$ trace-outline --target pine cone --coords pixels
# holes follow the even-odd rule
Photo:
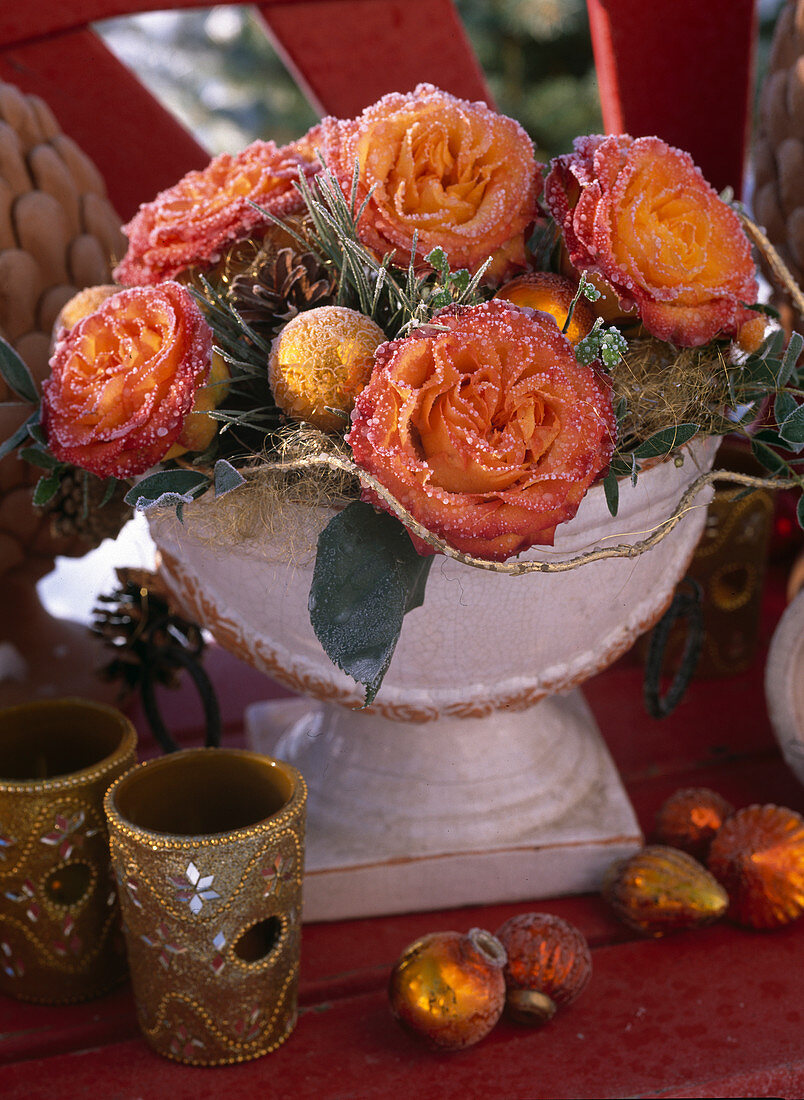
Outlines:
[[[272,337],[290,320],[302,311],[334,303],[335,279],[312,252],[300,254],[285,246],[265,261],[258,260],[249,272],[235,276],[230,291],[232,303],[244,321],[262,335]]]
[[[125,249],[119,219],[107,201],[104,182],[94,165],[69,137],[61,133],[54,117],[41,98],[25,95],[11,85],[0,82],[0,335],[15,347],[38,383],[47,376],[51,334],[55,320],[65,303],[86,286],[109,282],[112,265]],[[85,554],[91,545],[86,538],[53,538],[49,517],[31,504],[32,487],[41,473],[11,455],[0,463],[0,573],[24,564],[35,574],[47,572],[56,554]],[[30,410],[19,402],[0,377],[0,440],[5,439]]]
[[[127,485],[118,484],[110,499],[101,507],[105,492],[105,483],[98,478],[71,466],[61,475],[59,488],[45,509],[49,517],[53,536],[61,538],[79,538],[96,547],[104,538],[115,538],[122,526],[132,515],[133,510],[124,500]]]
[[[804,286],[804,0],[789,0],[780,13],[774,32],[768,71],[760,98],[759,122],[754,151],[755,185],[753,208],[757,220],[790,269],[799,286]],[[804,318],[790,318],[795,327],[801,329]]]

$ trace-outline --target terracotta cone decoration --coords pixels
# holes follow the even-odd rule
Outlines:
[[[48,107],[37,97],[24,95],[11,85],[0,83],[0,335],[21,355],[38,385],[47,375],[52,328],[63,306],[82,288],[110,281],[110,267],[122,251],[119,219],[107,200],[104,182],[89,158],[60,129]],[[38,601],[34,583],[51,569],[55,555],[79,556],[118,531],[126,515],[116,508],[96,512],[103,524],[82,531],[76,499],[83,487],[65,483],[56,499],[56,514],[33,506],[33,488],[41,472],[12,455],[0,461],[0,597],[4,606],[0,624],[0,706],[69,688],[70,692],[97,697],[111,692],[95,678],[95,643],[81,625],[51,619]],[[7,438],[32,411],[0,380],[0,437]]]
[[[757,219],[789,268],[799,287],[804,280],[804,0],[788,0],[780,13],[775,29],[768,72],[761,95],[759,125],[754,148],[755,188],[753,207]],[[788,320],[801,332],[804,318],[800,302],[790,313]]]

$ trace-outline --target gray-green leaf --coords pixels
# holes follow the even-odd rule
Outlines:
[[[394,516],[375,511],[370,505],[356,501],[334,516],[319,537],[316,561],[308,605],[313,628],[326,653],[335,665],[366,687],[365,704],[369,705],[375,697],[388,668],[399,637],[405,612],[422,603],[425,579],[433,558],[418,555],[404,528]]]
[[[23,400],[31,404],[38,405],[40,399],[36,385],[26,365],[22,359],[9,343],[0,337],[0,374],[13,392]]]

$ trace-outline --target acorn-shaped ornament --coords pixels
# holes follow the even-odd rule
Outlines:
[[[521,1023],[540,1025],[552,1018],[558,1008],[569,1004],[582,992],[591,977],[592,959],[587,940],[576,927],[559,917],[544,913],[526,913],[512,917],[497,930],[496,935],[505,948],[508,958],[504,971],[506,986],[506,1007],[508,1014]]]
[[[451,931],[429,934],[411,943],[395,964],[389,981],[389,1000],[393,1015],[404,1028],[430,1045],[445,1050],[459,1050],[474,1044],[486,1036],[500,1019],[505,1003],[505,982],[503,976],[506,954],[500,942],[487,931],[473,928],[467,934]]]
[[[669,932],[695,928],[715,921],[725,913],[729,901],[727,893],[708,870],[685,851],[661,845],[650,845],[628,858],[614,862],[605,874],[601,893],[618,917],[631,929],[657,938]]]
[[[721,827],[710,848],[707,866],[727,890],[730,900],[728,916],[739,923],[758,929],[770,929],[785,925],[798,918],[804,911],[804,817],[790,809],[769,804],[749,806],[738,811]]]

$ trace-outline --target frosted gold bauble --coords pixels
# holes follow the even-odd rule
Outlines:
[[[382,329],[370,318],[354,310],[339,306],[322,306],[300,313],[284,327],[274,341],[269,362],[269,380],[275,401],[281,410],[294,420],[307,422],[326,431],[346,433],[356,395],[365,387],[372,370],[374,352],[387,339]]]
[[[485,930],[473,929],[467,934],[450,931],[429,934],[413,942],[403,953],[393,968],[389,984],[389,997],[392,1014],[406,1030],[429,1045],[446,1050],[459,1050],[478,1042],[490,1032],[501,1016],[505,1002],[505,983],[502,970],[506,960],[505,951],[497,939]]]

